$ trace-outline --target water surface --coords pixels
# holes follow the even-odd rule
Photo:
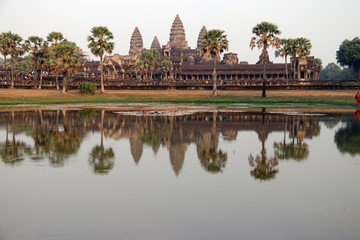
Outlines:
[[[355,118],[355,112],[311,112],[268,109],[249,109],[233,110],[214,108],[207,109],[195,108],[179,110],[118,110],[109,108],[87,109],[50,109],[0,112],[0,239],[62,239],[278,239],[359,239],[360,206],[359,180],[360,164],[360,121]]]

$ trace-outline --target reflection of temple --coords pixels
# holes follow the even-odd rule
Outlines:
[[[144,116],[135,116],[123,115],[109,111],[105,112],[103,124],[105,138],[122,139],[129,139],[131,153],[136,164],[141,161],[144,145],[152,148],[155,154],[161,146],[168,150],[170,162],[176,175],[180,173],[184,163],[185,155],[189,145],[195,143],[199,159],[203,167],[213,167],[217,164],[209,165],[213,159],[224,159],[225,154],[218,150],[220,137],[228,141],[235,140],[241,131],[255,131],[261,141],[265,141],[271,132],[288,132],[290,138],[301,141],[305,138],[311,138],[319,129],[319,116],[299,115],[291,115],[268,113],[264,115],[260,112],[201,112],[194,114],[182,116],[164,116],[160,117]],[[101,130],[101,115],[99,111],[91,109],[80,111],[53,111],[49,110],[20,112],[5,112],[0,114],[0,126],[11,125],[12,121],[23,124],[17,127],[17,132],[28,131],[37,141],[39,147],[43,147],[47,151],[60,151],[50,145],[59,143],[55,136],[62,136],[62,141],[67,141],[68,147],[60,150],[67,155],[75,153],[79,147],[82,140],[88,133]],[[218,162],[218,166],[224,167],[224,162]],[[71,137],[77,139],[76,141],[68,141]],[[49,140],[54,139],[54,143]]]
[[[211,56],[201,54],[202,37],[206,34],[207,30],[204,25],[199,32],[196,48],[190,48],[186,40],[185,29],[179,15],[177,15],[171,27],[169,40],[165,45],[161,45],[157,37],[155,36],[150,48],[159,52],[162,60],[170,60],[173,65],[173,70],[168,78],[173,79],[192,80],[202,82],[212,79],[213,68],[212,63]],[[141,33],[138,27],[135,27],[130,42],[129,55],[123,55],[116,54],[105,57],[104,68],[107,79],[114,79],[127,80],[134,79],[142,79],[141,74],[145,74],[136,68],[136,62],[141,52],[145,50]],[[263,68],[262,64],[249,64],[245,61],[240,62],[236,53],[225,53],[222,60],[218,57],[217,71],[219,80],[226,81],[257,80],[262,80]],[[296,68],[300,68],[300,80],[305,80],[318,79],[320,70],[315,67],[314,62],[314,57],[302,58],[296,62],[295,74],[299,73]],[[272,80],[285,80],[285,64],[274,64],[270,61],[266,66],[267,79]],[[99,61],[83,61],[80,71],[85,73],[88,77],[99,77]],[[154,79],[162,79],[162,74],[161,69],[157,69],[154,73]],[[291,71],[290,63],[288,67]]]

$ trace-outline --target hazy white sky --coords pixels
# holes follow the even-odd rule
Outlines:
[[[285,38],[305,37],[310,39],[313,46],[311,54],[323,60],[323,65],[336,61],[336,52],[343,39],[352,39],[356,36],[360,36],[360,0],[304,0],[300,1],[290,0],[167,0],[42,0],[0,0],[0,32],[11,31],[19,34],[25,39],[32,35],[36,35],[45,38],[50,31],[61,31],[67,39],[76,42],[79,47],[88,52],[87,43],[87,38],[93,26],[106,26],[114,33],[115,48],[114,52],[123,55],[128,54],[131,35],[135,27],[139,28],[143,38],[145,48],[149,48],[154,37],[157,36],[161,45],[165,45],[169,39],[170,29],[177,13],[184,24],[187,41],[193,49],[196,45],[198,35],[203,25],[208,29],[223,29],[229,38],[229,51],[237,53],[240,61],[256,62],[260,53],[259,49],[250,50],[249,43],[252,36],[251,31],[256,24],[265,21],[277,24],[282,33],[280,37]],[[276,62],[284,61],[271,54],[270,59]]]

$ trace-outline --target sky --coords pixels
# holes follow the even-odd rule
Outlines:
[[[260,53],[258,49],[250,50],[249,45],[252,34],[252,29],[256,24],[266,21],[277,25],[281,33],[280,38],[291,38],[304,37],[310,39],[312,46],[311,55],[321,59],[324,66],[332,62],[336,62],[336,52],[343,41],[360,35],[360,20],[359,16],[360,0],[304,0],[300,1],[288,0],[178,0],[79,0],[0,0],[0,32],[10,31],[19,34],[24,40],[33,35],[46,39],[47,34],[53,31],[61,32],[68,40],[73,41],[86,52],[91,55],[87,45],[87,38],[93,26],[107,26],[114,36],[115,47],[113,54],[127,55],[129,50],[131,35],[137,25],[142,36],[145,48],[150,49],[153,38],[157,36],[161,45],[165,45],[169,40],[170,29],[177,14],[179,14],[185,29],[186,38],[190,47],[195,49],[200,29],[205,25],[207,29],[219,29],[224,31],[229,41],[229,52],[237,53],[239,60],[254,63],[258,60]],[[270,60],[276,62],[284,62],[283,58],[275,58],[273,51],[270,51]]]

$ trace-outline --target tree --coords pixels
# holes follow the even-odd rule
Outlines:
[[[267,49],[271,46],[272,47],[279,48],[280,46],[281,40],[276,36],[281,34],[281,31],[279,30],[277,25],[271,23],[265,22],[261,22],[263,23],[258,24],[252,29],[252,33],[256,35],[255,36],[251,38],[250,45],[251,51],[256,45],[260,50],[262,47],[262,52],[259,58],[258,64],[263,64],[263,86],[262,97],[266,97],[265,86],[266,75],[265,68],[265,64],[269,64],[270,63]]]
[[[65,40],[62,33],[58,32],[51,32],[47,37],[47,41],[52,44],[51,45],[50,48],[54,47],[55,46],[60,42],[64,40]],[[56,86],[57,90],[61,89],[59,87],[58,80],[58,76],[56,73]],[[53,66],[50,67],[53,68]]]
[[[29,56],[25,56],[22,61],[15,63],[15,65],[14,69],[15,73],[16,73],[21,76],[24,76],[28,74],[32,71],[31,57]]]
[[[296,52],[298,56],[298,80],[299,80],[301,76],[300,73],[300,68],[299,64],[300,58],[307,57],[311,52],[312,45],[309,39],[303,38],[297,38],[296,41]],[[307,74],[305,73],[304,77],[307,78]]]
[[[161,69],[164,71],[165,77],[166,80],[169,75],[169,72],[172,71],[173,67],[173,66],[172,62],[168,60],[165,60],[161,62]]]
[[[201,48],[202,55],[209,54],[213,57],[213,68],[214,68],[212,76],[213,76],[213,95],[217,95],[217,87],[216,83],[217,79],[216,66],[216,62],[219,55],[220,54],[224,52],[224,50],[228,50],[228,42],[227,37],[222,30],[215,29],[213,30],[209,30],[203,37],[203,42]]]
[[[338,63],[342,66],[347,66],[355,71],[356,75],[356,80],[360,82],[360,39],[359,37],[355,37],[352,41],[345,39],[340,46],[338,51],[336,53],[336,58]]]
[[[28,44],[31,51],[32,65],[35,70],[34,78],[34,82],[35,88],[41,89],[43,71],[48,64],[49,58],[49,52],[48,43],[41,38],[37,36],[30,36],[26,42]],[[38,71],[36,71],[40,69],[40,82],[38,87],[37,79]]]
[[[9,51],[9,46],[8,48],[9,42],[9,36],[10,32],[2,32],[0,35],[0,53],[4,56],[4,60],[5,76],[5,80],[7,80],[7,61],[6,57],[10,54]]]
[[[63,94],[67,92],[67,78],[69,73],[76,72],[80,65],[80,57],[78,53],[78,48],[75,43],[68,41],[62,41],[62,42],[51,48],[50,52],[54,57],[50,59],[50,63],[54,68],[54,72],[58,73],[59,72],[63,74],[63,87],[62,92]]]
[[[356,76],[355,77],[355,73],[352,69],[348,68],[342,68],[336,64],[334,63],[329,63],[320,73],[320,79],[323,80],[354,80]]]
[[[17,57],[21,56],[24,53],[22,45],[22,39],[18,34],[9,32],[7,34],[7,43],[8,53],[11,57],[11,88],[14,88],[14,65]]]
[[[146,50],[141,53],[137,62],[137,65],[140,69],[141,67],[146,70],[146,74],[147,76],[147,72],[150,71],[150,77],[152,81],[152,73],[159,65],[160,67],[160,55],[158,51],[156,50]]]
[[[275,57],[284,57],[285,61],[285,74],[287,80],[288,78],[288,69],[287,58],[291,53],[291,39],[281,39],[280,47],[279,49],[275,51]]]
[[[88,36],[88,42],[89,42],[88,46],[93,54],[96,56],[100,57],[100,61],[101,83],[101,93],[105,92],[104,88],[103,71],[103,62],[105,54],[107,53],[111,54],[114,48],[114,42],[110,42],[113,38],[113,33],[109,31],[107,27],[100,26],[98,27],[93,27],[91,30],[91,36]]]

